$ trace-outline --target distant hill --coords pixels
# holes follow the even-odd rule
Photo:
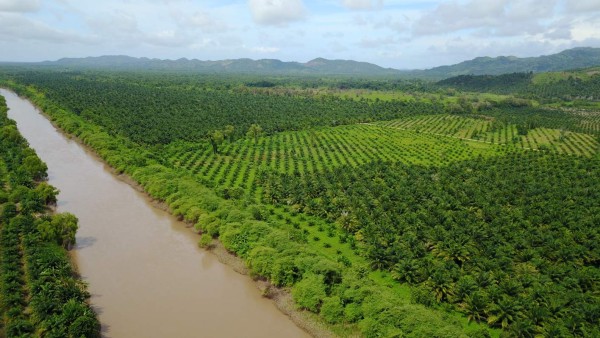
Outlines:
[[[100,69],[123,70],[146,70],[179,71],[205,73],[260,74],[287,75],[346,75],[371,76],[400,75],[402,71],[389,68],[384,68],[370,63],[347,60],[332,60],[317,58],[306,63],[292,62],[286,62],[274,59],[267,59],[253,60],[248,58],[213,61],[203,61],[195,59],[190,60],[184,58],[176,60],[167,60],[143,58],[137,58],[126,56],[102,56],[98,57],[74,58],[64,58],[57,61],[49,61],[36,64],[40,65],[58,67]]]
[[[501,56],[493,58],[489,57],[480,57],[453,65],[436,67],[431,69],[420,71],[413,71],[409,73],[416,77],[434,79],[442,79],[462,75],[496,75],[514,73],[520,72],[521,73],[533,72],[534,73],[569,70],[592,67],[600,65],[600,48],[581,47],[563,51],[559,53],[545,56],[522,58],[511,56]]]
[[[483,92],[489,92],[501,94],[512,94],[528,98],[556,100],[560,99],[568,101],[577,100],[591,102],[600,102],[600,66],[572,71],[566,71],[535,73],[516,73],[496,75],[461,75],[436,82],[440,87],[450,87],[464,91]]]
[[[185,72],[210,73],[281,75],[346,75],[363,77],[367,76],[403,78],[417,78],[435,80],[439,80],[461,75],[494,75],[531,72],[535,73],[568,70],[600,66],[600,48],[581,47],[567,50],[556,54],[536,57],[520,58],[512,56],[486,57],[480,57],[453,65],[442,66],[424,70],[414,70],[408,71],[389,68],[384,68],[374,64],[349,60],[330,60],[322,58],[317,58],[306,63],[294,62],[286,62],[275,59],[266,59],[254,60],[246,58],[214,61],[204,61],[193,59],[161,60],[163,59],[138,58],[126,56],[106,56],[79,58],[64,58],[57,61],[49,61],[37,63],[28,63],[28,65],[41,65],[47,67],[128,70],[178,71]]]

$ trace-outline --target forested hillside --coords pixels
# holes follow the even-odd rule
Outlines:
[[[499,75],[463,75],[443,80],[437,84],[446,87],[451,87],[466,91],[499,93],[500,94],[514,94],[524,97],[552,101],[561,100],[565,101],[578,100],[596,102],[600,101],[600,71],[596,68],[573,72],[535,74],[531,73],[515,73]]]
[[[431,79],[441,79],[463,75],[495,75],[508,74],[517,72],[526,73],[532,72],[537,73],[571,70],[575,69],[591,67],[600,65],[600,48],[593,48],[585,47],[568,49],[556,54],[521,58],[512,56],[484,57],[480,57],[453,65],[442,66],[422,71],[417,71],[412,74]]]
[[[74,244],[78,218],[71,214],[51,214],[47,206],[56,203],[57,190],[43,181],[47,178],[47,168],[19,133],[13,121],[7,118],[7,110],[4,98],[0,95],[0,312],[2,316],[0,336],[17,337],[45,336],[52,337],[99,337],[100,326],[94,312],[87,303],[89,296],[84,283],[79,280],[72,268],[67,250]]]

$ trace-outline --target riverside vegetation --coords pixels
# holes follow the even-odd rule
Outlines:
[[[84,283],[78,279],[71,265],[67,250],[74,244],[77,227],[77,218],[71,214],[50,214],[48,206],[55,203],[58,191],[44,181],[47,176],[47,168],[19,133],[14,122],[7,117],[7,108],[4,98],[0,96],[0,312],[2,316],[0,335],[10,337],[42,336],[47,337],[99,337],[100,327],[95,314],[87,303],[89,296]]]
[[[191,223],[201,232],[200,245],[210,247],[217,237],[228,250],[245,260],[255,278],[266,278],[274,285],[290,289],[297,306],[312,313],[339,335],[471,337],[502,336],[600,336],[599,260],[600,188],[600,109],[594,97],[551,96],[549,90],[469,92],[449,82],[297,78],[264,79],[251,76],[225,76],[79,71],[63,72],[9,68],[2,73],[2,84],[33,101],[64,131],[80,138],[114,168],[132,177],[153,197],[167,203],[174,214]],[[581,81],[596,81],[593,75]]]

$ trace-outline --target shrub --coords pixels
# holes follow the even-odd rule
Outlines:
[[[427,288],[422,286],[418,286],[411,289],[411,302],[417,304],[421,304],[425,306],[429,307],[435,304],[436,300],[433,292]]]
[[[316,313],[318,312],[322,302],[326,296],[326,291],[322,276],[313,274],[308,274],[292,288],[292,296],[296,303],[299,307]]]
[[[341,322],[344,318],[344,308],[339,297],[334,296],[332,297],[328,297],[324,299],[320,310],[321,316],[329,323],[335,324]]]
[[[198,245],[202,248],[210,248],[212,245],[212,236],[209,236],[211,235],[206,233],[201,235]]]
[[[362,319],[362,309],[360,304],[355,303],[351,303],[346,305],[344,309],[344,317],[346,321],[351,322],[355,322],[361,319]]]

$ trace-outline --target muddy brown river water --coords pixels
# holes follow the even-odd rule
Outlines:
[[[307,337],[306,333],[300,329],[269,300],[262,298],[253,281],[219,262],[215,256],[198,248],[196,244],[198,237],[168,213],[154,207],[147,197],[113,175],[107,166],[79,144],[60,133],[31,103],[4,89],[0,89],[0,94],[6,98],[10,118],[15,119],[19,130],[39,156],[48,165],[49,183],[60,189],[58,211],[74,213],[80,220],[76,247],[71,253],[84,280],[89,283],[92,304],[99,315],[104,337]]]

